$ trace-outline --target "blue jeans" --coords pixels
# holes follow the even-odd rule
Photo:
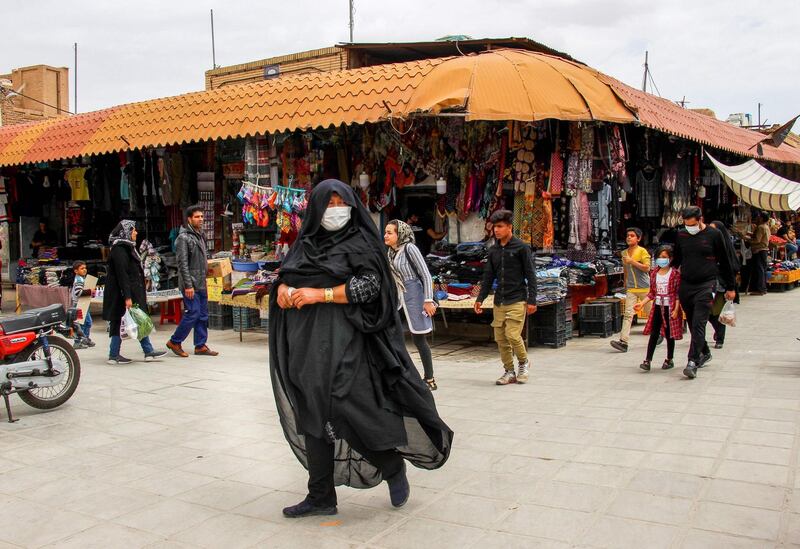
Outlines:
[[[208,310],[207,291],[203,291],[195,290],[194,299],[189,299],[183,296],[184,310],[181,322],[170,339],[174,344],[181,345],[184,340],[188,337],[190,331],[194,330],[194,345],[196,349],[202,347],[206,344],[208,337]]]
[[[76,343],[81,340],[85,339],[89,339],[90,335],[90,331],[92,326],[92,319],[90,314],[88,310],[83,324],[78,324],[76,321],[73,325],[74,333],[74,338]]]
[[[122,340],[119,335],[112,335],[110,338],[110,345],[109,358],[117,358],[120,354]],[[140,341],[141,348],[145,354],[153,353],[154,349],[149,339],[149,335]]]
[[[90,312],[87,310],[86,316],[83,323],[82,328],[83,333],[85,338],[90,338],[90,334],[91,328],[93,324],[92,318]]]

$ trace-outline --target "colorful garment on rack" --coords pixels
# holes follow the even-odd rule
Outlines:
[[[558,152],[553,152],[551,155],[550,172],[549,185],[548,183],[549,192],[554,195],[560,195],[563,189],[564,177],[564,164],[563,159]]]
[[[620,128],[616,124],[613,128],[610,139],[611,169],[612,173],[614,173],[619,181],[627,180],[627,174],[626,167],[627,157],[623,142],[620,133]]]
[[[589,205],[588,194],[583,192],[579,192],[578,196],[580,216],[578,225],[579,229],[579,239],[581,246],[585,246],[589,242],[589,238],[591,233],[591,217]]]
[[[660,192],[661,182],[658,171],[654,170],[651,176],[647,177],[642,170],[638,172],[636,178],[636,191],[638,210],[638,216],[644,218],[657,218],[661,216],[661,201]]]
[[[565,191],[568,196],[575,196],[579,188],[579,153],[575,152],[571,152],[568,158],[565,185]]]
[[[87,168],[72,168],[65,172],[64,177],[69,184],[72,192],[72,201],[86,201],[90,200],[88,183],[85,177]]]
[[[579,188],[584,192],[591,192],[592,170],[594,154],[595,136],[594,126],[584,125],[581,128],[581,143],[580,154],[579,177]]]

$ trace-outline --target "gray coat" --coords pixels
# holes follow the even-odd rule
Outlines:
[[[179,280],[179,287],[182,292],[189,287],[201,291],[206,291],[207,257],[205,237],[188,226],[182,226],[175,242]]]

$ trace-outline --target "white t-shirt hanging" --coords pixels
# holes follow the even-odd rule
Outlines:
[[[668,273],[662,275],[660,271],[657,273],[656,280],[656,291],[655,304],[662,306],[670,306],[669,291],[669,281],[671,274],[671,269],[666,272]]]

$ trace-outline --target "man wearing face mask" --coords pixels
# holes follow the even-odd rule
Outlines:
[[[684,227],[677,235],[672,266],[681,269],[681,283],[679,289],[679,300],[687,318],[691,334],[691,341],[687,365],[683,372],[688,379],[696,378],[696,371],[711,359],[710,352],[702,352],[706,346],[705,330],[711,311],[716,284],[719,279],[725,290],[725,298],[732,301],[735,297],[735,285],[734,270],[727,253],[723,236],[719,231],[703,223],[701,208],[691,205],[682,212]]]

